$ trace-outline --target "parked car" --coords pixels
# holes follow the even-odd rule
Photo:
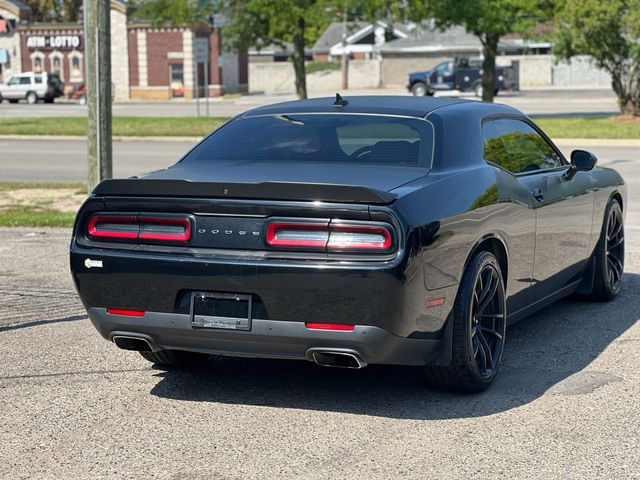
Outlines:
[[[87,93],[86,84],[83,83],[73,87],[72,91],[69,94],[69,99],[78,101],[79,105],[87,105]]]
[[[69,99],[78,101],[79,105],[86,105],[88,101],[87,96],[87,88],[85,83],[83,83],[73,87],[73,88],[69,94]],[[112,82],[111,88],[112,102],[115,98],[115,83]]]
[[[530,118],[509,106],[443,98],[365,96],[346,99],[319,98],[261,107],[234,118],[206,138],[172,167],[133,179],[108,179],[99,184],[78,212],[71,241],[70,262],[75,286],[92,322],[102,336],[124,349],[139,351],[145,359],[165,367],[204,363],[210,354],[306,360],[325,366],[358,368],[377,363],[423,366],[431,386],[472,392],[487,388],[498,372],[508,325],[567,295],[577,293],[599,300],[613,300],[621,289],[624,255],[624,213],[627,189],[621,176],[612,169],[597,167],[595,155],[582,150],[573,151],[570,162]]]
[[[64,91],[64,84],[57,74],[45,72],[40,73],[26,72],[12,76],[6,84],[0,84],[0,101],[6,99],[12,103],[16,103],[20,100],[24,99],[30,104],[34,104],[39,100],[43,100],[47,103],[52,103],[54,99],[63,95]]]
[[[437,65],[431,70],[410,73],[408,79],[407,90],[416,96],[434,95],[436,91],[451,91],[474,92],[476,96],[482,97],[482,60],[464,57],[458,57],[454,60],[446,61]],[[504,90],[518,90],[518,80],[512,67],[496,67],[495,95]]]

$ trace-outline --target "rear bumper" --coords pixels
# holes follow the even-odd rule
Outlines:
[[[103,337],[110,340],[118,336],[132,336],[145,339],[155,349],[177,349],[229,356],[307,360],[312,360],[311,354],[314,349],[353,352],[367,364],[389,364],[419,366],[448,363],[446,335],[441,339],[411,339],[396,336],[378,327],[372,326],[356,326],[353,331],[329,331],[308,329],[303,322],[297,322],[253,319],[251,331],[234,331],[193,328],[188,314],[147,312],[141,318],[110,314],[103,308],[89,308],[88,313],[93,324]]]

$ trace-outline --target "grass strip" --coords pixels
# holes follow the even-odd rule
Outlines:
[[[227,117],[114,117],[112,125],[114,136],[132,136],[145,137],[150,136],[159,137],[202,136],[206,135],[226,121]],[[82,117],[10,117],[8,118],[0,118],[0,135],[47,135],[70,136],[87,136],[87,119]]]

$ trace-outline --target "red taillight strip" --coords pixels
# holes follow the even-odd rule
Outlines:
[[[123,309],[107,308],[107,313],[115,315],[136,316],[143,316],[145,315],[145,311],[132,310],[127,309]]]
[[[305,325],[308,329],[325,330],[351,331],[355,330],[355,325],[338,324],[320,323],[305,323]]]
[[[269,245],[274,246],[301,247],[325,247],[329,236],[327,234],[327,240],[306,240],[284,239],[277,239],[277,231],[286,229],[291,230],[329,231],[327,224],[288,223],[274,222],[268,225],[267,229],[266,240]]]
[[[311,223],[307,223],[281,222],[275,221],[267,225],[266,240],[268,245],[278,247],[304,247],[325,248],[329,251],[364,250],[375,250],[380,251],[390,249],[393,243],[393,238],[390,230],[386,227],[378,225],[363,225]],[[326,239],[318,240],[312,240],[289,238],[278,238],[277,233],[280,230],[294,230],[321,231],[327,233]],[[348,242],[332,237],[332,232],[350,232],[354,234],[378,234],[384,238],[379,242]]]
[[[127,216],[105,215],[95,215],[88,220],[87,231],[90,236],[101,238],[155,240],[163,241],[184,242],[188,241],[191,236],[191,223],[188,218],[142,217],[131,215]],[[180,225],[184,227],[184,232],[180,233],[158,233],[141,231],[141,226],[146,223],[148,224],[169,225]],[[133,225],[138,228],[134,231],[101,230],[98,226],[105,223],[117,223]]]
[[[185,218],[173,218],[151,217],[139,217],[138,220],[139,224],[148,223],[171,225],[180,225],[184,226],[185,230],[183,233],[179,234],[153,233],[146,233],[141,231],[138,236],[139,239],[173,241],[188,241],[191,235],[191,225],[189,219]]]
[[[329,250],[334,249],[367,249],[386,250],[391,246],[392,242],[391,234],[386,228],[377,226],[354,226],[334,224],[330,226],[330,231],[334,231],[360,233],[370,233],[381,234],[385,239],[379,243],[364,243],[332,242],[330,234],[327,246],[328,246]]]
[[[135,224],[137,223],[136,216],[109,216],[95,215],[89,220],[88,229],[88,233],[92,236],[97,237],[120,238],[138,238],[138,231],[133,232],[105,231],[98,230],[96,226],[100,223],[112,223]]]

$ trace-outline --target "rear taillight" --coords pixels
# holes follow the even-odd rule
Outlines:
[[[358,250],[377,251],[381,252],[390,250],[393,245],[393,238],[391,226],[376,224],[359,224],[326,222],[322,223],[288,222],[273,221],[267,225],[266,241],[269,246],[283,248],[307,248],[320,249],[331,252]]]
[[[87,225],[87,232],[90,237],[105,239],[135,239],[152,241],[187,242],[191,236],[191,224],[189,219],[184,217],[158,217],[143,215],[109,215],[97,214],[90,218]]]
[[[272,222],[267,227],[266,241],[269,245],[279,247],[306,247],[325,248],[327,244],[329,237],[328,223],[311,224],[301,223],[290,223]]]

